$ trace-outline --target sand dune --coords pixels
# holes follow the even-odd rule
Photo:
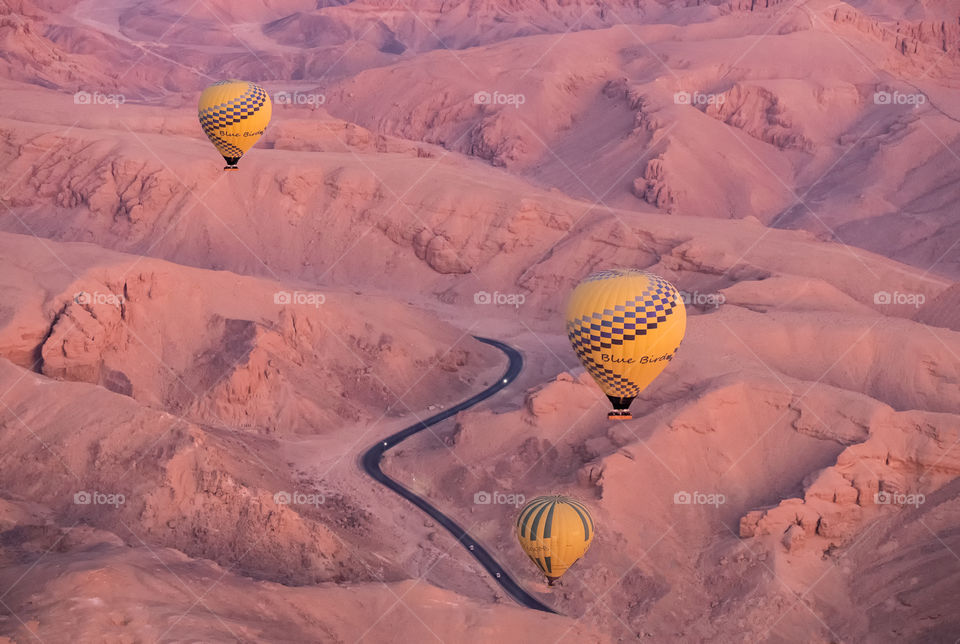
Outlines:
[[[98,642],[103,641],[560,641],[954,642],[957,638],[960,381],[960,250],[955,209],[959,11],[955,3],[909,0],[519,2],[500,0],[186,2],[19,0],[0,4],[0,542],[0,641]],[[571,288],[592,271],[615,266],[646,268],[673,282],[687,303],[688,333],[669,369],[634,401],[632,421],[610,422],[607,400],[578,363],[564,332],[563,311]],[[482,390],[502,375],[505,358],[471,336],[497,337],[522,351],[525,370],[504,391],[388,451],[383,470],[463,525],[530,593],[562,614],[550,615],[518,607],[449,533],[364,475],[356,461],[368,446]],[[517,545],[510,528],[522,499],[550,493],[572,494],[589,506],[598,526],[593,546],[556,587],[548,587]],[[273,96],[273,120],[259,144],[228,174],[195,120],[198,91],[221,76],[258,80]]]

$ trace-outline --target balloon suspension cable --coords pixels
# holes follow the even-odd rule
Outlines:
[[[608,418],[612,420],[623,419],[632,419],[632,415],[629,408],[635,397],[619,397],[608,395],[607,396],[614,408],[613,410],[608,413]]]

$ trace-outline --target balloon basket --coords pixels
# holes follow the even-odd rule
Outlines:
[[[613,410],[608,413],[608,419],[613,420],[628,420],[633,418],[631,412],[628,410]]]
[[[229,165],[224,167],[225,172],[226,171],[234,171],[239,169],[238,166],[233,165]]]

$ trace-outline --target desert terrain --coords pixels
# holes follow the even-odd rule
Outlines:
[[[0,0],[0,643],[149,642],[960,642],[960,53],[960,3],[953,0],[323,0]],[[686,299],[687,334],[671,366],[633,403],[633,420],[608,421],[609,403],[578,362],[565,334],[564,307],[573,286],[596,269],[644,268],[674,283]],[[499,392],[385,452],[382,471],[460,524],[549,613],[524,607],[438,522],[366,475],[359,460],[372,445],[496,384],[508,367],[506,356],[476,336],[503,341],[523,354],[523,370]],[[552,588],[519,548],[512,530],[519,504],[542,494],[569,494],[590,508],[597,530],[590,551]],[[205,86],[228,77],[257,82],[273,96],[273,119],[259,143],[229,172],[197,123],[197,98]]]

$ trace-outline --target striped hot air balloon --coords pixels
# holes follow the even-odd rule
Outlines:
[[[215,147],[228,163],[224,170],[236,170],[239,159],[254,145],[264,132],[271,118],[272,108],[269,96],[263,88],[251,82],[236,80],[223,80],[207,87],[200,96],[198,107],[198,117],[203,130]]]
[[[522,508],[516,522],[517,537],[523,550],[544,574],[550,586],[559,578],[579,559],[586,553],[594,537],[594,523],[589,511],[582,503],[569,497],[555,495],[536,497]]]
[[[645,271],[633,269],[616,269],[599,272],[584,279],[572,292],[567,308],[566,326],[569,339],[579,359],[614,406],[608,417],[614,419],[631,418],[629,407],[634,398],[654,380],[671,361],[683,338],[686,326],[686,314],[683,300],[676,288],[663,278]]]

